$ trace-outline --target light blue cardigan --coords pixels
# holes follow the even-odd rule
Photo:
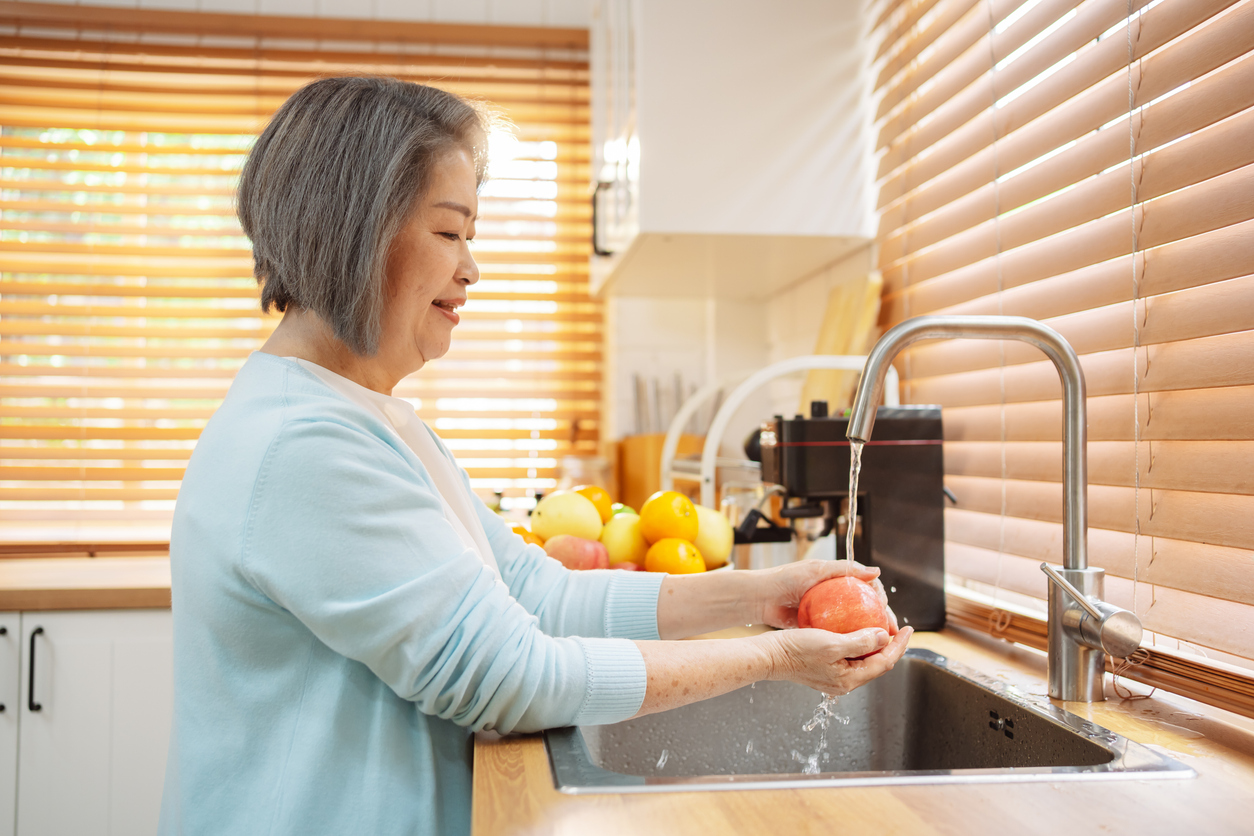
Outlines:
[[[426,469],[388,427],[290,360],[255,352],[246,362],[196,446],[180,490],[171,537],[175,663],[175,713],[160,828],[165,834],[464,834],[470,831],[472,730],[531,731],[566,725],[617,722],[637,712],[647,683],[643,659],[631,639],[657,639],[656,606],[662,575],[616,571],[571,572],[517,536],[479,501],[476,507],[505,582],[498,580],[447,524]]]

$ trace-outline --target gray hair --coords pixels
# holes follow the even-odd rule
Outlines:
[[[237,210],[244,232],[252,241],[255,277],[262,284],[261,309],[283,312],[293,306],[315,312],[342,342],[359,355],[370,356],[378,352],[388,253],[393,241],[426,191],[432,166],[446,152],[460,146],[472,154],[478,185],[486,178],[489,117],[483,109],[449,92],[382,76],[322,78],[298,90],[278,110],[250,152],[239,182]]]

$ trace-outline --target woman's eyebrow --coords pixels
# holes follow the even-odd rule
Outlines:
[[[472,215],[472,211],[464,205],[453,201],[443,201],[433,204],[434,207],[451,209],[459,212],[469,219]]]

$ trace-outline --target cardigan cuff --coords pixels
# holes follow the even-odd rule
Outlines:
[[[606,595],[604,621],[604,635],[609,638],[623,638],[645,641],[655,641],[660,639],[657,620],[658,601],[660,593],[660,586],[666,577],[666,573],[646,572],[635,572],[614,570]]]
[[[576,639],[583,649],[587,686],[583,704],[573,720],[571,725],[599,725],[619,722],[635,715],[643,703],[647,685],[647,673],[642,654],[633,642],[620,639]]]

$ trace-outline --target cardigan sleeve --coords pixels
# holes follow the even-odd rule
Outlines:
[[[488,508],[472,491],[467,473],[432,432],[443,453],[455,462],[470,495],[503,577],[514,598],[540,619],[541,628],[550,635],[658,640],[657,607],[661,586],[666,574],[609,570],[573,571],[547,555],[541,547],[527,543],[510,529],[503,519]]]
[[[476,730],[529,731],[564,725],[616,722],[633,715],[643,701],[646,681],[643,659],[632,641],[609,638],[565,638],[546,635],[536,617],[510,595],[509,590],[462,542],[443,516],[441,503],[430,486],[390,445],[360,428],[326,419],[286,422],[270,443],[255,481],[240,547],[240,568],[246,579],[278,606],[292,613],[316,638],[340,654],[364,664],[399,696],[414,702],[421,711]]]

